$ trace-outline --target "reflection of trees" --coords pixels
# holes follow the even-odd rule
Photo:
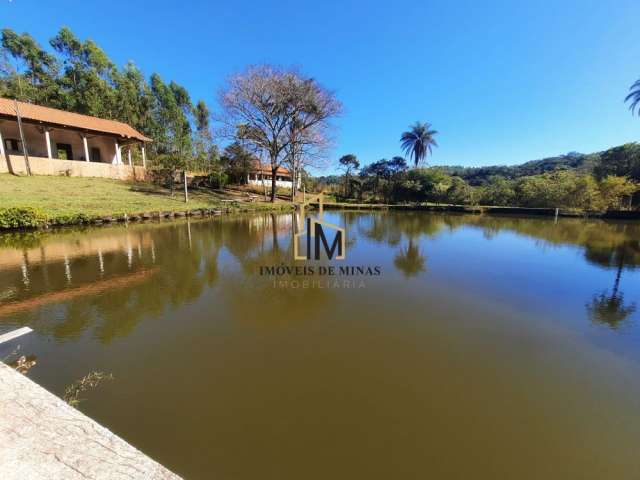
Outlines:
[[[610,294],[606,291],[594,295],[586,306],[590,318],[595,322],[605,324],[616,329],[636,311],[635,302],[625,306],[624,295],[620,290],[621,278],[624,270],[636,269],[640,267],[640,224],[636,222],[612,222],[599,220],[563,219],[557,224],[547,218],[476,216],[450,216],[450,222],[476,226],[483,229],[486,239],[492,238],[501,230],[506,230],[537,239],[548,245],[575,245],[584,249],[585,259],[590,263],[606,269],[615,269],[614,285]]]
[[[358,232],[362,235],[370,239],[380,243],[385,243],[391,246],[399,245],[401,238],[401,232],[391,227],[393,226],[388,214],[377,212],[375,212],[370,215],[361,214],[360,218],[363,222],[358,223]]]
[[[398,270],[400,270],[407,278],[412,277],[424,271],[425,271],[425,258],[421,253],[419,247],[415,245],[413,239],[409,238],[408,244],[406,248],[401,248],[394,258],[394,264]]]
[[[32,326],[40,332],[61,339],[75,339],[88,332],[105,344],[130,334],[143,319],[162,316],[166,312],[202,297],[208,287],[216,285],[219,278],[218,256],[222,248],[238,261],[241,270],[226,273],[221,288],[223,297],[218,299],[238,313],[234,318],[275,319],[260,313],[282,308],[283,318],[302,317],[311,309],[327,305],[332,293],[327,289],[308,288],[302,289],[274,288],[271,278],[258,276],[257,270],[260,265],[292,264],[292,214],[264,214],[159,224],[130,225],[127,235],[140,231],[145,233],[147,243],[128,251],[117,250],[96,255],[79,255],[70,262],[72,282],[67,284],[62,262],[30,266],[30,289],[21,288],[16,300],[25,303],[33,302],[33,308],[15,309],[15,301],[9,304],[11,320],[19,324]],[[19,268],[9,275],[5,272],[0,278],[0,285],[21,286],[22,282]],[[99,229],[103,239],[110,232],[119,240],[124,230],[119,227]],[[305,277],[290,275],[280,279],[302,281]],[[91,231],[86,231],[87,238],[91,239]]]
[[[81,256],[71,261],[70,270],[74,273],[71,285],[66,284],[60,265],[47,263],[46,285],[43,275],[31,275],[32,296],[23,291],[23,301],[41,302],[49,296],[59,297],[53,309],[35,308],[29,312],[16,315],[18,324],[27,324],[61,339],[76,338],[87,330],[93,330],[95,336],[105,343],[131,332],[142,318],[149,315],[159,315],[169,307],[176,307],[199,297],[205,287],[213,285],[217,279],[217,258],[221,240],[220,229],[212,228],[207,222],[194,222],[190,225],[193,241],[189,241],[189,225],[185,223],[135,225],[129,227],[132,231],[143,230],[153,232],[151,245],[140,246],[134,256],[129,252],[115,251],[102,254],[100,268],[97,257]],[[116,237],[122,233],[120,228],[116,228],[111,232]],[[100,231],[103,237],[109,230],[105,229]],[[153,275],[143,275],[151,271]]]
[[[420,237],[433,237],[446,228],[453,228],[448,222],[448,216],[433,214],[426,214],[422,212],[391,212],[383,213],[377,212],[363,217],[363,222],[357,226],[359,233],[374,241],[394,246],[401,245],[394,258],[394,266],[407,278],[413,277],[426,270],[425,264],[426,260],[420,249]],[[407,239],[407,244],[401,246],[403,237]]]
[[[300,320],[314,312],[318,314],[325,308],[331,308],[330,300],[335,295],[330,288],[302,288],[302,282],[322,281],[326,280],[319,276],[287,274],[278,277],[260,276],[259,269],[264,266],[276,266],[305,265],[299,262],[293,262],[293,226],[297,224],[295,214],[271,214],[264,216],[269,220],[264,222],[264,228],[261,232],[261,237],[271,241],[261,243],[241,257],[237,257],[242,267],[242,272],[227,274],[221,287],[225,293],[224,297],[236,317],[257,324],[270,323],[288,320]],[[283,282],[290,287],[279,287],[278,282]],[[296,282],[297,288],[291,287],[292,282]]]
[[[606,292],[595,295],[587,306],[590,318],[612,326],[618,325],[636,311],[636,304],[625,305],[624,296],[620,289],[620,282],[623,271],[640,267],[640,224],[636,223],[577,219],[563,219],[557,223],[548,218],[473,215],[443,215],[420,212],[376,212],[360,214],[350,214],[351,219],[360,234],[374,241],[394,246],[401,244],[404,237],[408,242],[398,250],[394,260],[395,267],[409,278],[425,270],[424,259],[419,249],[421,237],[434,237],[446,230],[454,230],[461,227],[481,229],[485,239],[491,240],[503,230],[533,238],[546,245],[573,245],[581,247],[588,262],[603,268],[617,270],[611,295]]]
[[[91,246],[112,238],[114,244],[123,245],[122,237],[135,244],[126,253],[122,249],[91,256],[83,251],[70,260],[71,282],[66,279],[64,261],[50,259],[41,263],[27,263],[28,283],[18,266],[0,271],[1,298],[0,305],[41,298],[54,293],[71,295],[56,297],[55,308],[46,308],[41,304],[27,312],[14,311],[9,318],[19,324],[25,324],[61,339],[76,338],[88,332],[105,343],[129,334],[143,318],[161,316],[164,312],[200,298],[208,288],[217,285],[219,277],[218,257],[221,250],[227,252],[240,264],[240,271],[227,273],[219,286],[225,302],[237,318],[250,318],[254,321],[274,320],[274,315],[261,312],[282,311],[282,318],[292,319],[308,315],[309,311],[330,308],[337,293],[328,288],[274,288],[273,278],[258,276],[259,265],[292,265],[292,228],[296,221],[292,214],[265,214],[218,218],[211,220],[133,225],[104,228]],[[362,238],[389,245],[395,249],[394,266],[409,279],[426,270],[426,256],[421,249],[423,240],[460,227],[481,229],[490,238],[505,230],[536,239],[547,245],[576,245],[582,249],[587,261],[602,268],[615,270],[613,289],[594,296],[587,306],[590,318],[616,328],[636,311],[636,304],[625,305],[621,285],[625,270],[640,268],[640,224],[563,219],[556,225],[551,219],[537,218],[429,214],[422,212],[347,212],[342,215],[351,245],[357,231]],[[155,271],[149,278],[97,292],[87,287],[105,282],[123,280],[150,270]],[[71,245],[80,238],[91,243],[93,230],[61,234],[59,241],[69,236]],[[311,281],[317,278],[286,275],[279,280]],[[28,238],[24,245],[32,250],[38,247],[39,238]],[[12,236],[10,248],[18,248],[22,239]]]

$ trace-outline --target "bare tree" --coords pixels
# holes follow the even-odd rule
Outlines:
[[[295,170],[296,158],[300,158],[303,144],[301,140],[312,138],[312,134],[321,136],[328,126],[329,119],[339,114],[343,108],[333,93],[320,86],[314,79],[305,77],[296,70],[288,70],[268,65],[250,66],[242,73],[230,77],[227,86],[220,92],[220,101],[222,112],[220,119],[223,125],[223,134],[236,140],[240,135],[242,140],[251,144],[268,158],[272,174],[271,191],[271,202],[275,201],[276,189],[276,176],[278,168],[289,158]]]
[[[290,139],[289,144],[285,150],[285,154],[284,164],[288,167],[291,172],[292,178],[292,189],[291,193],[292,201],[295,200],[298,188],[298,183],[304,170],[309,167],[322,168],[327,164],[328,158],[326,154],[332,144],[331,138],[325,125],[319,124],[304,131],[300,131],[296,129],[297,121],[293,121],[292,126],[293,130],[290,131]]]

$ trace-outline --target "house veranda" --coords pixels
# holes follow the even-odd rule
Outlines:
[[[112,178],[124,180],[145,178],[146,173],[146,156],[145,145],[152,140],[126,124],[121,122],[89,116],[12,100],[0,97],[0,173],[27,174],[27,161],[32,174],[41,175],[59,175]]]

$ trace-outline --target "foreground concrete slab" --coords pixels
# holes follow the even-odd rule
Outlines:
[[[0,362],[0,480],[98,479],[176,479],[180,478],[94,421],[13,369]]]
[[[6,333],[0,336],[0,344],[4,343],[24,335],[32,332],[32,329],[28,327],[23,327]]]

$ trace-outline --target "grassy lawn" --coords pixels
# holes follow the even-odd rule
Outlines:
[[[189,202],[185,204],[182,190],[177,190],[172,198],[169,191],[150,184],[131,183],[108,179],[54,176],[19,177],[8,174],[0,174],[0,208],[23,207],[35,207],[44,212],[50,219],[81,214],[91,217],[128,214],[158,211],[173,211],[204,208],[215,208],[225,204],[220,200],[229,199],[247,200],[240,193],[228,192],[214,192],[206,190],[189,192]],[[262,202],[242,204],[243,208],[257,209],[274,208],[273,204]]]

